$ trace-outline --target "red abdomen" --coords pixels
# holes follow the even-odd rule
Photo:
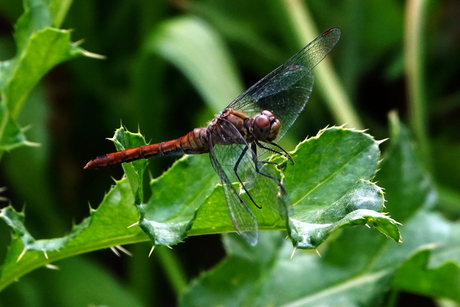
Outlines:
[[[206,128],[197,128],[180,138],[173,140],[155,144],[141,146],[139,147],[128,149],[100,156],[88,162],[84,168],[85,169],[93,169],[102,168],[125,162],[129,162],[140,159],[144,159],[156,156],[190,154],[200,154],[209,152],[209,144],[206,132]]]

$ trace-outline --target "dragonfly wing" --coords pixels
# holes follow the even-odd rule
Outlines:
[[[224,193],[225,198],[233,225],[239,234],[252,246],[256,245],[258,241],[258,223],[256,218],[252,211],[248,207],[235,188],[227,175],[227,173],[222,165],[216,155],[216,148],[225,147],[223,146],[214,147],[212,146],[209,154],[212,166],[220,177]],[[224,157],[227,153],[223,153]]]
[[[283,64],[270,73],[234,100],[229,106],[230,107],[252,116],[258,113],[262,110],[268,110],[273,112],[282,123],[282,127],[277,139],[279,140],[291,126],[305,106],[311,93],[314,82],[314,78],[311,71],[319,62],[321,62],[337,43],[341,34],[339,29],[335,28],[331,28],[323,33]]]
[[[265,158],[269,155],[264,155],[265,149],[256,147],[256,144],[248,144],[235,126],[224,120],[222,120],[217,123],[221,128],[217,130],[224,130],[228,139],[238,140],[237,142],[221,145],[212,146],[211,153],[211,160],[214,168],[221,178],[224,187],[224,191],[232,219],[236,229],[241,229],[241,225],[248,225],[246,215],[246,211],[250,212],[252,217],[256,219],[246,204],[253,205],[259,208],[268,207],[283,216],[289,215],[290,209],[289,197],[281,183],[279,172],[275,169],[277,165],[260,160]],[[236,189],[230,183],[239,183],[240,187]]]
[[[282,184],[279,171],[276,169],[277,165],[272,163],[267,163],[267,161],[259,160],[262,156],[264,159],[267,155],[262,154],[262,149],[253,149],[250,143],[247,150],[245,145],[231,144],[233,145],[218,145],[213,148],[213,155],[216,159],[229,182],[240,183],[239,193],[238,197],[240,198],[247,208],[252,205],[260,209],[269,208],[282,216],[289,216],[292,210],[289,198],[283,185]],[[236,193],[238,189],[234,189]]]
[[[252,160],[251,162],[238,168],[238,173],[245,173],[244,169],[250,166],[254,168],[257,173],[256,179],[248,189],[252,197],[262,206],[266,206],[273,210],[282,216],[289,216],[293,210],[286,190],[282,183],[279,170],[276,169],[277,165],[260,159],[266,156],[262,153],[263,149],[254,145],[251,150]]]

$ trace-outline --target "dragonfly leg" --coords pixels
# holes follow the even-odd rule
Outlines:
[[[248,190],[247,190],[245,185],[241,179],[238,173],[238,167],[241,161],[245,155],[249,147],[249,145],[246,145],[242,151],[238,159],[235,164],[234,168],[233,169],[236,176],[238,180],[241,184],[244,190],[254,205],[259,209],[263,208],[262,207],[258,205],[252,197]],[[258,173],[259,173],[257,169],[257,166],[256,169]]]
[[[256,171],[257,173],[273,180],[278,183],[277,184],[278,186],[281,190],[283,194],[287,193],[284,187],[281,183],[279,179],[270,175],[266,174],[261,171],[260,171],[258,163],[260,163],[279,164],[275,162],[265,161],[260,161],[257,156],[257,145],[258,145],[263,148],[269,150],[273,152],[277,152],[275,150],[261,146],[255,142],[251,144],[251,148],[253,161],[255,165]]]
[[[278,151],[272,148],[270,148],[264,145],[260,142],[256,140],[255,142],[257,145],[258,146],[271,152],[278,154],[287,158],[291,161],[292,164],[294,164],[294,160],[293,159],[286,150],[276,143],[275,142],[271,142],[270,144],[280,149],[280,151]]]

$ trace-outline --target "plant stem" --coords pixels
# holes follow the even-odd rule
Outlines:
[[[409,0],[406,7],[405,30],[405,70],[407,81],[407,88],[410,113],[410,125],[417,141],[420,152],[421,160],[425,167],[429,167],[430,163],[430,152],[427,134],[427,122],[426,109],[427,99],[425,90],[425,79],[424,68],[425,48],[424,43],[425,23],[428,5],[428,0]]]
[[[317,85],[334,117],[338,124],[345,124],[346,126],[358,129],[363,129],[363,125],[354,109],[350,100],[338,77],[329,61],[326,59],[314,69],[314,75],[319,81]],[[314,38],[318,32],[315,27],[313,20],[309,13],[308,9],[306,8],[305,3],[299,0],[282,0],[286,8],[288,14],[288,18],[291,22],[292,27],[299,43],[299,46],[303,46]]]
[[[183,293],[187,285],[187,279],[182,269],[179,261],[175,255],[172,250],[164,246],[157,246],[154,252],[157,255],[158,259],[161,263],[164,270],[165,274],[169,280],[171,285],[173,289],[177,295]]]

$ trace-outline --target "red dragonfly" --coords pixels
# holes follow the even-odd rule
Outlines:
[[[100,156],[86,163],[85,169],[101,168],[117,164],[156,156],[209,153],[212,166],[220,177],[232,222],[236,230],[249,244],[254,245],[258,243],[258,220],[246,203],[252,203],[259,209],[266,206],[287,217],[291,209],[289,198],[276,170],[277,163],[268,160],[268,154],[278,154],[293,161],[287,152],[277,143],[291,126],[305,106],[312,91],[314,78],[311,72],[314,67],[325,58],[339,40],[341,33],[338,28],[330,28],[324,32],[284,63],[255,84],[233,101],[204,128],[197,128],[178,139],[124,150]]]

